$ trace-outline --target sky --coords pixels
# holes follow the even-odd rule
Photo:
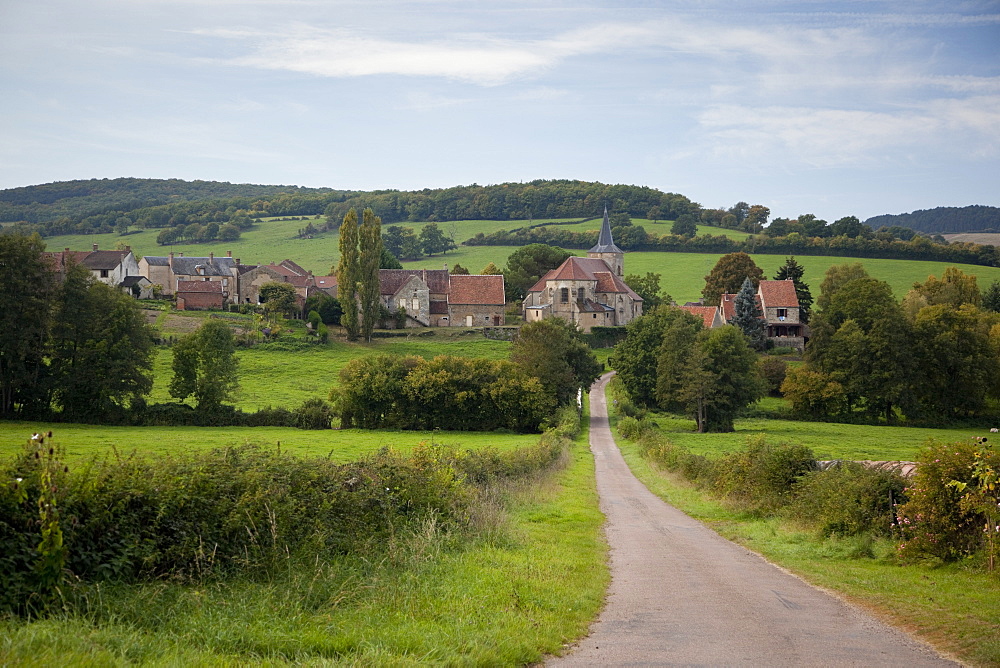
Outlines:
[[[704,206],[727,208],[740,201],[768,206],[775,218],[811,213],[826,220],[976,204],[1000,206],[1000,0],[882,1],[548,0],[0,0],[0,189],[89,178],[142,177],[358,189],[417,189],[555,178],[642,185],[685,195]]]

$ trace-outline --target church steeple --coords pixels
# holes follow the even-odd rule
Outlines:
[[[588,251],[588,257],[603,259],[612,269],[616,275],[623,276],[623,251],[614,244],[607,208],[605,204],[604,216],[597,244]]]

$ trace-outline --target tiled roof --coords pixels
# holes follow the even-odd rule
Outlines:
[[[692,305],[686,305],[677,307],[694,314],[694,315],[703,319],[703,324],[706,329],[708,329],[712,327],[719,308],[714,306]]]
[[[177,288],[178,293],[190,292],[197,293],[223,293],[223,287],[221,281],[178,281]]]
[[[798,308],[799,304],[796,293],[794,283],[790,278],[785,280],[764,280],[760,281],[759,292],[763,306],[771,308]]]
[[[336,276],[318,276],[313,278],[315,278],[316,286],[323,289],[329,289],[337,286],[338,285]]]
[[[396,293],[412,276],[416,276],[427,283],[431,293],[444,294],[448,292],[449,276],[448,271],[443,269],[439,270],[405,269],[400,270],[394,269],[381,269],[379,273],[380,281],[380,291],[382,295],[391,295]]]
[[[613,272],[605,261],[599,258],[587,258],[572,256],[565,261],[558,268],[545,274],[528,292],[540,292],[544,290],[548,281],[557,280],[585,280],[596,282],[596,292],[626,294],[634,301],[643,301],[625,282]]]
[[[293,261],[289,259],[285,259],[279,264],[294,272],[299,275],[304,276],[309,274],[309,272]]]
[[[727,323],[735,316],[735,300],[737,296],[736,294],[722,294],[720,302],[720,307],[723,320]],[[761,307],[761,302],[759,294],[755,296],[755,300],[759,308]],[[763,308],[761,308],[761,312],[763,313]]]
[[[579,307],[580,311],[586,313],[600,313],[613,312],[614,308],[608,305],[602,304],[590,299],[586,299],[579,303]]]
[[[467,305],[478,304],[501,305],[505,304],[504,283],[503,275],[451,275],[450,280],[450,289],[448,295],[448,303],[455,305]]]

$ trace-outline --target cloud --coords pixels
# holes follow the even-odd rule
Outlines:
[[[941,149],[959,155],[974,155],[984,158],[997,156],[1000,148],[1000,97],[934,100],[920,107],[894,112],[825,108],[820,109],[776,106],[755,108],[735,105],[717,105],[708,108],[697,116],[711,143],[709,151],[718,158],[757,162],[762,165],[803,164],[813,167],[839,167],[855,165],[878,165],[905,155],[910,156]]]

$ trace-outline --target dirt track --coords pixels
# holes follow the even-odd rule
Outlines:
[[[759,556],[724,539],[653,495],[631,474],[615,444],[608,425],[604,392],[607,376],[596,383],[591,393],[591,448],[596,459],[597,480],[611,553],[612,580],[605,609],[587,637],[564,657],[551,660],[548,666],[702,665],[723,666],[955,666],[924,645],[772,565]]]

